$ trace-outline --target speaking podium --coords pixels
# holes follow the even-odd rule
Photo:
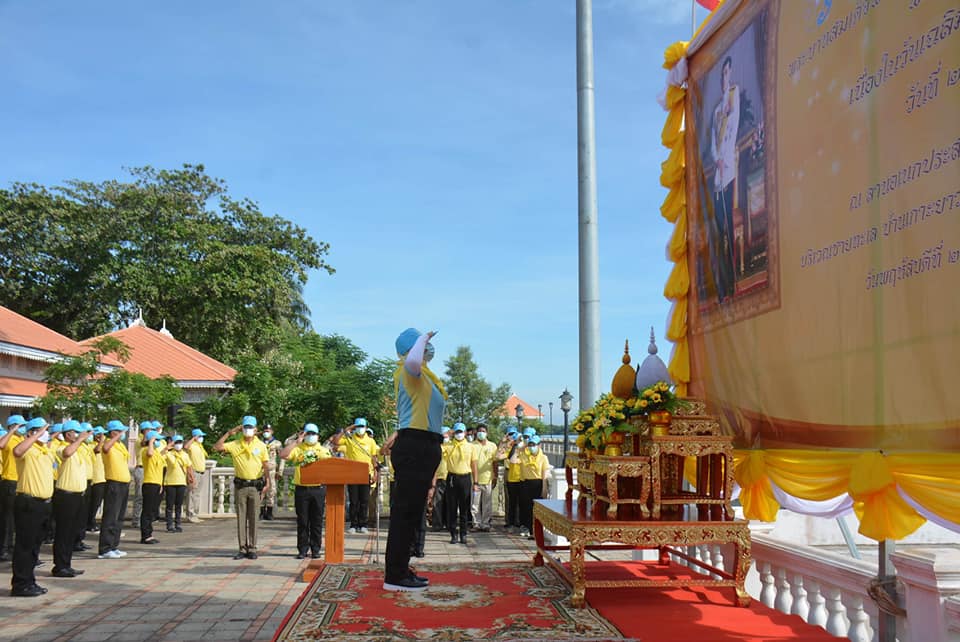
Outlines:
[[[305,485],[315,485],[322,484],[326,486],[325,533],[325,563],[342,563],[344,550],[345,498],[345,484],[369,484],[369,464],[335,457],[322,460],[300,467],[300,482]]]

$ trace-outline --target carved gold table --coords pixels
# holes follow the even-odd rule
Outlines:
[[[596,491],[595,498],[608,503],[607,514],[612,520],[618,516],[618,506],[625,504],[633,504],[638,505],[643,517],[649,517],[650,513],[648,506],[651,481],[651,460],[647,457],[634,457],[620,456],[616,457],[598,456],[592,460],[592,469],[594,474],[605,478],[605,488],[606,494],[601,494],[600,490]],[[631,478],[639,480],[639,493],[629,493],[625,496],[621,496],[620,487],[620,478]]]
[[[640,453],[650,458],[652,493],[652,503],[651,510],[653,519],[660,519],[661,505],[680,505],[684,504],[715,505],[722,507],[729,519],[734,515],[731,503],[733,480],[733,455],[732,438],[728,436],[706,435],[668,435],[664,436],[652,436],[640,443]],[[683,457],[696,457],[697,479],[696,492],[682,491]],[[711,517],[720,517],[716,512]]]
[[[605,510],[596,510],[592,501],[572,502],[561,500],[535,500],[533,510],[534,532],[537,548],[533,561],[534,566],[542,566],[545,560],[572,586],[572,604],[576,607],[585,606],[586,588],[652,587],[685,587],[692,586],[731,587],[735,590],[737,606],[748,606],[751,600],[743,585],[750,566],[750,536],[747,520],[724,518],[703,521],[685,520],[647,520],[627,521],[608,518]],[[607,580],[587,580],[585,550],[615,550],[657,547],[660,563],[667,564],[671,554],[711,573],[700,578]],[[734,544],[733,574],[691,557],[677,548],[703,544]],[[569,545],[545,545],[544,529],[568,539]],[[569,569],[550,552],[569,550]]]

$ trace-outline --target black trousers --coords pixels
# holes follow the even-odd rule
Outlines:
[[[56,489],[53,496],[52,505],[55,527],[53,550],[54,570],[72,568],[72,555],[76,540],[78,525],[83,523],[84,517],[83,492],[72,492]]]
[[[521,526],[520,513],[520,509],[522,481],[515,482],[507,482],[505,491],[507,495],[506,527],[517,527]]]
[[[82,494],[82,504],[80,516],[75,525],[76,529],[75,541],[75,545],[82,544],[86,536],[86,530],[92,484],[92,480],[87,480],[87,486],[85,490]]]
[[[367,526],[369,508],[370,488],[369,484],[353,484],[347,486],[349,498],[349,514],[350,528],[359,528]]]
[[[14,523],[14,510],[17,482],[14,480],[8,480],[4,479],[0,481],[0,556],[10,553],[13,547]]]
[[[721,191],[714,194],[714,214],[717,230],[717,279],[718,299],[722,300],[733,296],[735,292],[735,274],[733,250],[734,239],[733,218],[733,209],[734,183],[732,182]]]
[[[186,493],[186,485],[165,486],[165,517],[167,529],[181,526],[182,509]]]
[[[460,536],[466,536],[468,529],[468,522],[470,515],[470,510],[472,486],[472,474],[458,474],[448,473],[447,482],[447,525],[451,535],[456,537],[458,527]]]
[[[411,547],[417,526],[422,520],[428,492],[435,472],[440,462],[442,436],[425,431],[405,428],[400,430],[390,456],[394,468],[396,483],[396,495],[391,512],[385,557],[385,582],[395,582],[404,579],[408,574]]]
[[[152,483],[143,483],[141,486],[142,500],[142,507],[139,522],[141,541],[152,537],[153,533],[153,523],[159,516],[159,508],[163,492],[163,488],[160,484]]]
[[[118,549],[122,527],[122,519],[126,509],[130,483],[108,480],[105,487],[104,502],[98,549],[99,554],[103,554],[109,551]]]
[[[446,495],[447,485],[447,478],[442,479],[438,479],[434,489],[432,517],[431,521],[432,531],[438,531],[447,529],[447,499]]]
[[[322,540],[322,531],[325,515],[326,486],[304,486],[296,485],[294,499],[297,523],[297,545],[298,553],[306,555],[308,551],[315,555],[319,554]]]
[[[96,516],[103,501],[106,484],[105,482],[94,483],[90,488],[86,529],[91,530],[96,529]]]
[[[33,586],[36,582],[34,570],[39,558],[39,552],[44,533],[44,525],[49,519],[51,512],[51,501],[36,498],[23,494],[16,494],[14,502],[14,510],[16,530],[13,552],[12,590],[22,590]]]
[[[533,520],[532,516],[533,508],[533,500],[541,498],[542,494],[543,480],[525,480],[521,482],[520,497],[520,510],[521,526],[532,532],[532,526]]]

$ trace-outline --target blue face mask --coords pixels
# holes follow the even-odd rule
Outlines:
[[[365,434],[365,428],[360,427],[362,428],[356,428],[354,432],[354,434],[358,437],[363,437]]]
[[[318,441],[318,435],[314,434],[307,434],[305,437],[305,442],[309,445],[313,445],[317,443]]]
[[[530,445],[529,448],[529,452],[530,450],[531,454],[536,454],[538,451],[538,446],[536,445]]]

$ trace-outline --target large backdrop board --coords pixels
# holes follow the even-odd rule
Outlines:
[[[726,0],[689,43],[674,43],[664,52],[669,84],[662,103],[669,112],[661,140],[670,150],[660,180],[669,191],[660,213],[675,225],[667,255],[675,264],[663,293],[674,302],[666,333],[675,345],[669,368],[680,392],[706,399],[738,442],[735,475],[746,517],[774,520],[779,506],[826,517],[856,511],[862,533],[875,539],[902,538],[929,520],[960,531],[960,341],[960,0]]]

